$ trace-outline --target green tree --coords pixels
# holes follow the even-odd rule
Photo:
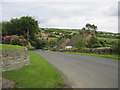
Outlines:
[[[13,28],[11,23],[9,22],[2,22],[1,24],[2,26],[2,30],[1,28],[2,32],[2,36],[11,35],[15,34],[14,33],[12,30]]]
[[[77,50],[81,50],[86,47],[86,40],[82,38],[78,40],[75,42],[75,47],[79,49]]]
[[[87,23],[85,26],[87,30],[91,30],[96,31],[97,30],[97,26],[96,26],[93,24],[94,25]]]
[[[55,45],[57,41],[58,40],[50,40],[48,43],[48,48],[53,48]]]
[[[102,45],[101,45],[99,40],[97,40],[99,39],[93,36],[92,37],[91,36],[87,42],[87,47],[89,48],[93,48],[102,47]]]
[[[118,54],[120,54],[120,40],[119,40],[117,41],[116,41],[112,47],[112,51]]]
[[[85,26],[87,32],[90,33],[91,33],[91,32],[96,34],[97,26],[96,26],[93,24],[94,25],[87,23]]]
[[[2,29],[3,35],[8,35],[6,34],[11,35],[20,35],[18,36],[22,35],[24,36],[24,38],[28,39],[26,40],[32,39],[36,36],[34,35],[37,34],[39,29],[38,26],[38,21],[33,18],[33,17],[28,16],[24,16],[19,18],[13,19],[11,19],[10,22],[3,22],[2,25],[3,23],[3,28]]]
[[[35,42],[33,44],[36,49],[43,49],[44,48],[46,44],[45,40],[38,39],[34,38],[35,39],[31,42]]]

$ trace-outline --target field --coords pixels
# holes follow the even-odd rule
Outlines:
[[[106,47],[112,47],[112,46],[116,41],[117,43],[119,39],[109,38],[107,38],[97,37],[100,41],[104,41]]]
[[[108,38],[104,38],[98,37],[98,39],[103,40],[107,40],[105,41],[109,43],[113,42],[116,42],[120,39]]]

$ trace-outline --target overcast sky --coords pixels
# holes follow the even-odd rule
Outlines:
[[[94,24],[98,26],[98,31],[117,32],[118,32],[118,2],[119,0],[97,0],[75,0],[36,0],[2,0],[2,18],[0,18],[0,20],[4,21],[8,21],[12,18],[16,18],[27,15],[32,16],[39,21],[39,23],[40,27],[49,28],[71,28],[80,29],[85,26],[86,23],[89,23]],[[0,6],[1,8],[1,3]],[[98,2],[95,2],[96,1]]]

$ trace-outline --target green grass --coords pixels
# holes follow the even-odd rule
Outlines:
[[[107,43],[116,42],[120,39],[108,38],[96,37],[100,40],[106,40]]]
[[[30,57],[31,62],[30,65],[20,69],[11,71],[7,71],[3,72],[2,76],[5,78],[10,79],[8,80],[13,80],[18,83],[23,85],[25,89],[26,88],[52,88],[63,87],[65,86],[64,81],[61,77],[59,73],[46,61],[39,55],[31,51],[29,51]]]
[[[87,53],[83,53],[73,52],[59,52],[61,53],[68,53],[72,54],[85,55],[93,56],[100,57],[109,58],[118,60],[119,58],[120,60],[120,56],[118,55],[112,54],[114,55],[103,55],[97,54]],[[58,52],[60,51],[49,51],[52,52]]]
[[[16,45],[4,44],[0,44],[0,49],[24,49],[25,47],[20,46]]]

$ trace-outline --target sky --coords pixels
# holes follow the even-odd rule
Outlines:
[[[56,28],[75,29],[80,29],[85,26],[86,23],[95,24],[98,28],[97,32],[98,31],[102,31],[118,33],[118,1],[120,0],[2,0],[2,2],[0,5],[0,9],[2,12],[0,15],[0,21],[8,21],[12,18],[18,18],[22,16],[26,16],[26,15],[34,17],[35,19],[39,21],[39,26],[43,28]]]

